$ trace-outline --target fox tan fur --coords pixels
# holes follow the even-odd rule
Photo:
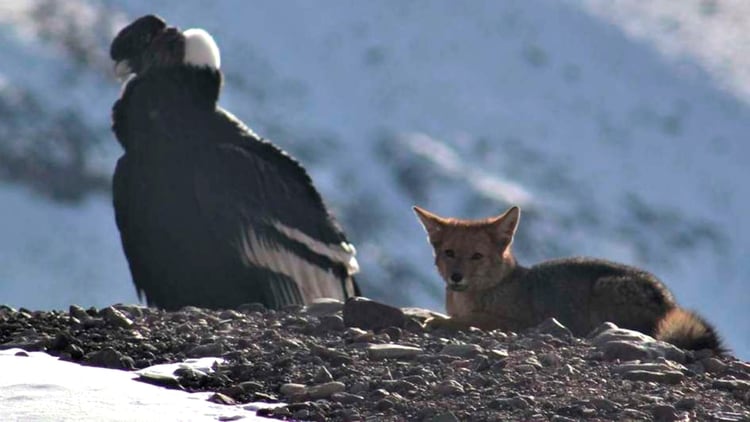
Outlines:
[[[661,281],[648,272],[634,267],[592,258],[568,258],[548,261],[529,267],[518,265],[511,248],[520,217],[520,209],[514,206],[501,215],[479,220],[468,220],[442,217],[415,206],[414,210],[426,230],[434,251],[436,268],[446,284],[446,310],[450,318],[444,321],[435,320],[432,325],[459,328],[473,326],[486,330],[520,331],[537,325],[549,317],[556,318],[578,336],[585,336],[603,322],[610,321],[621,327],[636,330],[687,349],[712,349],[719,354],[725,351],[715,330],[698,315],[678,307],[671,293]]]

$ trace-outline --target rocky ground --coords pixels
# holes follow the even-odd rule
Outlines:
[[[346,302],[322,302],[306,307],[293,306],[276,312],[253,303],[236,310],[215,311],[188,307],[174,313],[130,305],[117,305],[102,309],[85,309],[72,305],[69,311],[42,312],[0,307],[0,349],[18,347],[31,351],[42,351],[83,364],[130,370],[194,357],[221,356],[226,361],[209,374],[189,370],[179,371],[174,377],[143,380],[188,391],[215,391],[212,400],[228,404],[254,401],[283,402],[289,405],[264,411],[270,417],[298,420],[408,420],[440,422],[474,420],[570,421],[574,420],[715,421],[750,421],[750,364],[729,356],[715,357],[708,352],[687,352],[643,335],[605,323],[587,339],[574,338],[567,329],[552,319],[525,333],[425,331],[420,324],[430,313],[417,309],[399,309],[363,299]]]

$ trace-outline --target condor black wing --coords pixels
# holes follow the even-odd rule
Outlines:
[[[216,139],[235,139],[239,141],[212,145],[200,153],[195,171],[195,192],[199,209],[217,237],[222,241],[230,241],[240,260],[251,271],[259,268],[279,276],[269,278],[258,285],[279,303],[296,302],[295,298],[301,296],[306,303],[317,297],[345,298],[355,294],[356,288],[351,276],[356,266],[353,249],[348,243],[343,233],[328,213],[321,198],[305,170],[293,159],[271,144],[256,138],[243,126],[227,115],[219,115],[229,122],[218,131],[231,130],[234,134],[220,134]]]

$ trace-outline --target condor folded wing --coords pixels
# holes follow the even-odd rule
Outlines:
[[[241,143],[230,143],[211,146],[200,155],[195,174],[195,192],[200,210],[220,242],[230,242],[249,274],[259,274],[258,268],[265,274],[274,274],[253,281],[271,302],[270,306],[299,302],[300,297],[306,303],[321,296],[344,299],[356,293],[356,287],[350,275],[357,271],[354,250],[329,214],[305,170],[289,156],[268,142],[244,136]]]

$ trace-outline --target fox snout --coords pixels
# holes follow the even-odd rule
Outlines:
[[[465,291],[468,287],[468,283],[465,281],[463,273],[458,271],[453,271],[448,278],[447,283],[447,287],[452,290],[457,291]]]

